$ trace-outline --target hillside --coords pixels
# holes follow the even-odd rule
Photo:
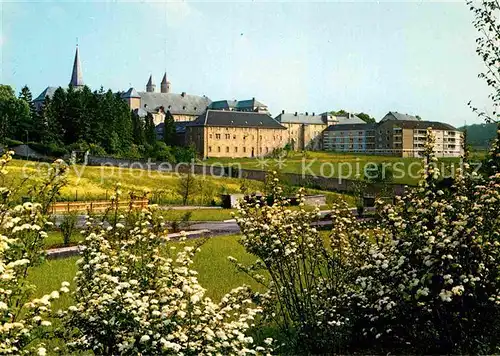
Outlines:
[[[497,128],[497,124],[493,123],[488,124],[479,124],[467,125],[459,128],[459,130],[463,131],[467,128],[467,138],[468,144],[474,147],[481,148],[485,148],[490,146],[491,140],[495,137]]]

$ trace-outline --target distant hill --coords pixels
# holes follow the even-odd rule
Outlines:
[[[470,146],[480,148],[488,148],[492,140],[496,135],[497,127],[498,127],[496,123],[492,123],[484,124],[479,124],[467,125],[459,128],[459,130],[463,131],[467,129],[467,142]]]

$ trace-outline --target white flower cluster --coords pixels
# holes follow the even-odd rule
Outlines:
[[[144,210],[133,223],[129,219],[106,228],[102,223],[89,222],[82,259],[78,261],[79,269],[76,278],[75,305],[69,308],[66,318],[66,327],[71,330],[69,345],[78,350],[92,350],[97,354],[175,354],[184,355],[207,354],[266,354],[272,352],[272,345],[256,346],[246,331],[255,326],[255,317],[262,311],[253,304],[251,291],[246,287],[237,288],[225,296],[218,305],[205,296],[205,291],[199,284],[195,272],[189,268],[197,248],[181,244],[181,250],[177,252],[166,242],[164,226],[152,210]]]
[[[42,355],[45,351],[44,345],[39,343],[35,346],[37,339],[51,331],[51,324],[49,320],[52,316],[51,303],[54,299],[58,299],[60,294],[57,290],[41,298],[31,299],[34,287],[27,279],[29,268],[38,264],[42,258],[41,248],[46,234],[42,228],[46,222],[41,213],[41,204],[26,203],[10,208],[11,190],[7,187],[1,187],[2,199],[0,206],[0,345],[0,353],[16,355],[37,353]],[[7,152],[0,160],[0,174],[4,176],[7,172],[6,167],[12,157],[13,152]],[[64,282],[59,292],[64,293],[69,291],[67,282]]]
[[[364,272],[355,280],[360,289],[357,296],[364,326],[362,332],[403,347],[408,342],[417,345],[427,345],[427,352],[492,352],[488,348],[494,334],[499,332],[496,325],[500,316],[500,174],[492,175],[482,185],[474,174],[470,173],[467,163],[464,170],[459,171],[454,184],[446,193],[437,186],[438,171],[431,163],[436,161],[432,151],[433,133],[429,130],[423,180],[418,189],[397,200],[396,204],[382,209],[378,235],[378,243],[371,244],[365,262],[361,268]],[[366,233],[366,240],[374,240]]]
[[[260,281],[270,288],[266,294],[268,307],[274,307],[275,314],[268,312],[266,316],[276,316],[275,321],[285,331],[294,350],[321,353],[336,351],[342,353],[350,351],[385,353],[496,353],[499,345],[500,293],[500,172],[481,179],[465,161],[451,187],[441,187],[433,148],[434,136],[429,129],[420,186],[397,199],[395,204],[382,206],[372,222],[361,222],[344,206],[334,205],[332,213],[332,231],[328,239],[322,240],[312,225],[317,211],[310,212],[301,207],[297,210],[289,209],[279,187],[274,183],[272,197],[275,204],[269,205],[263,200],[242,202],[236,219],[243,233],[241,241],[245,248],[260,259],[257,265],[246,267],[235,262],[239,269],[253,276],[262,268],[268,272],[270,282]]]
[[[270,179],[272,204],[268,204],[266,199],[248,199],[241,202],[235,218],[242,232],[241,242],[245,249],[260,259],[252,266],[245,266],[230,258],[240,270],[250,275],[258,282],[268,287],[268,292],[261,296],[263,305],[268,309],[265,314],[266,318],[276,324],[288,335],[296,335],[286,339],[287,349],[292,352],[310,351],[319,352],[327,350],[331,352],[342,335],[350,320],[348,316],[339,314],[336,310],[339,298],[345,291],[346,285],[342,276],[337,280],[332,279],[333,275],[348,276],[349,267],[345,264],[341,252],[332,255],[314,224],[320,219],[319,207],[309,211],[304,205],[304,190],[299,190],[296,199],[299,203],[298,209],[291,209],[289,200],[283,197],[282,189],[279,185],[277,173],[273,172]],[[266,270],[268,278],[264,274],[260,270]]]

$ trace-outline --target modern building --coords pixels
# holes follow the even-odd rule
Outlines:
[[[322,133],[328,126],[326,118],[324,116],[306,113],[286,113],[283,111],[274,119],[279,122],[287,129],[286,136],[286,144],[293,150],[322,150]]]
[[[420,157],[424,150],[427,128],[431,127],[436,138],[434,149],[437,157],[459,157],[463,152],[462,133],[451,125],[445,123],[432,121],[408,120],[386,120],[377,125],[375,134],[376,138],[375,153],[405,157]]]
[[[160,92],[156,92],[156,86],[151,75],[148,80],[145,92],[138,92],[135,88],[130,88],[120,96],[128,103],[129,107],[141,117],[145,117],[148,113],[152,115],[155,126],[163,122],[168,111],[173,117],[175,122],[182,121],[193,121],[207,109],[211,101],[208,97],[188,94],[185,92],[178,94],[171,92],[171,83],[167,78],[166,72],[160,85]]]
[[[264,156],[272,153],[276,149],[284,147],[286,143],[286,128],[277,121],[267,114],[255,112],[236,111],[214,110],[208,109],[205,113],[186,125],[186,144],[194,146],[200,156],[204,158],[213,157],[255,157]]]
[[[329,126],[323,133],[323,148],[328,151],[345,152],[352,152],[367,153],[374,150],[375,146],[375,124],[371,123],[347,123],[345,124],[338,124]]]
[[[452,126],[446,123],[431,121],[423,121],[414,116],[389,111],[379,123],[373,124],[338,124],[329,126],[323,133],[323,146],[325,150],[345,152],[360,152],[370,154],[390,155],[404,157],[420,157],[424,149],[427,128],[431,127],[436,137],[435,152],[438,157],[456,157],[462,155],[462,133]]]

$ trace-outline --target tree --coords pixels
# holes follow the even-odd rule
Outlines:
[[[163,132],[163,141],[168,145],[173,146],[175,142],[176,138],[176,131],[175,122],[173,116],[170,112],[171,111],[167,111],[165,114]]]
[[[194,174],[193,175],[190,168],[188,172],[182,175],[179,180],[177,191],[181,197],[183,205],[187,205],[189,201],[192,197],[198,191],[199,187],[197,180]]]
[[[0,141],[4,141],[6,137],[21,140],[26,137],[25,132],[29,125],[30,119],[30,114],[29,105],[23,100],[16,98],[13,90],[10,86],[4,85],[0,85]]]
[[[469,103],[469,105],[472,109],[479,117],[483,118],[488,122],[493,122],[500,123],[500,53],[499,49],[500,37],[500,17],[497,15],[500,10],[500,0],[484,0],[479,2],[467,0],[467,4],[474,15],[473,25],[479,33],[479,37],[476,40],[477,46],[476,53],[482,58],[486,71],[479,74],[479,77],[485,80],[488,86],[492,89],[492,93],[488,97],[492,100],[493,111],[490,113],[480,110]]]
[[[140,118],[137,112],[132,112],[132,136],[133,134],[132,140],[135,145],[144,145],[145,141],[144,128],[144,124],[142,118]]]
[[[156,142],[156,133],[155,126],[152,114],[148,113],[145,119],[144,129],[145,139],[146,143],[152,146],[154,146]]]
[[[375,118],[372,117],[368,114],[361,112],[354,115],[358,116],[361,119],[367,123],[374,123],[376,122]]]
[[[371,117],[370,115],[363,112],[359,112],[361,113],[353,114],[354,115],[355,115],[367,123],[374,123],[376,122],[375,118]],[[337,116],[348,116],[349,114],[350,113],[342,109],[340,110],[336,111],[332,111],[328,112],[332,115]]]
[[[500,10],[500,0],[485,0],[479,3],[469,0],[467,2],[475,17],[473,24],[476,29],[480,34],[476,41],[477,45],[476,53],[481,57],[486,68],[485,72],[479,74],[479,77],[484,79],[489,87],[492,89],[492,93],[488,96],[492,102],[493,110],[491,114],[472,106],[469,101],[469,105],[478,116],[489,122],[497,123],[497,136],[493,143],[492,147],[481,169],[488,175],[493,175],[499,171],[500,167],[500,66],[500,53],[499,49],[500,37],[500,17],[497,15]]]

